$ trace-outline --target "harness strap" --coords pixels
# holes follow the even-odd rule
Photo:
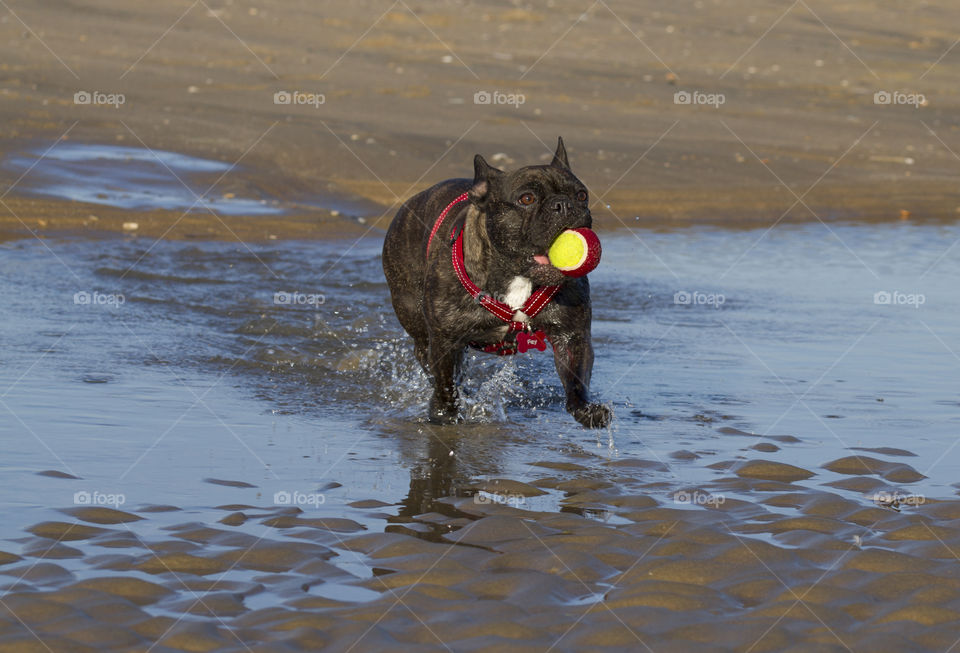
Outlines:
[[[430,234],[426,251],[426,257],[429,257],[430,246],[434,237],[442,224],[447,215],[454,206],[468,199],[468,193],[465,192],[457,197],[443,209],[435,223]]]
[[[463,235],[464,225],[462,221],[451,233],[452,246],[451,251],[452,266],[462,286],[479,304],[496,317],[509,325],[509,332],[520,332],[529,331],[529,321],[543,309],[560,289],[559,285],[540,287],[528,297],[521,309],[515,311],[507,304],[496,299],[484,291],[470,279],[465,268],[463,248]],[[446,206],[435,221],[428,240],[426,254],[428,258],[433,238],[437,233],[446,217],[455,206],[468,199],[468,193],[462,193]],[[517,353],[517,344],[507,341],[502,341],[497,343],[486,345],[470,344],[481,350],[499,355],[509,355]]]
[[[546,305],[559,290],[560,286],[543,286],[530,295],[519,312],[524,315],[519,315],[509,305],[494,298],[480,289],[468,276],[465,268],[463,252],[463,231],[461,227],[455,230],[451,237],[455,239],[453,244],[451,257],[454,270],[464,289],[487,310],[495,316],[510,325],[512,331],[520,331],[525,330],[530,319],[536,316]]]

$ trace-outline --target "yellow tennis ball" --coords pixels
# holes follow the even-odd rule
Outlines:
[[[596,233],[587,227],[564,230],[555,240],[548,251],[548,261],[566,276],[575,278],[584,276],[596,268],[599,263],[601,255],[601,245]]]
[[[587,245],[583,236],[572,230],[568,230],[561,233],[552,244],[548,252],[548,258],[551,264],[560,269],[572,269],[577,267],[586,259]]]

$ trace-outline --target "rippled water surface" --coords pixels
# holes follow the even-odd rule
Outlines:
[[[278,242],[267,245],[161,242],[139,239],[19,241],[2,245],[3,351],[0,366],[5,452],[4,537],[75,501],[74,492],[124,495],[125,507],[168,504],[201,514],[219,504],[271,502],[276,492],[287,492],[314,514],[341,515],[352,500],[378,498],[391,516],[422,513],[433,497],[456,493],[477,479],[500,477],[526,480],[547,470],[534,463],[572,463],[610,475],[600,464],[616,458],[646,458],[652,492],[664,494],[681,485],[706,481],[746,454],[798,465],[815,472],[814,485],[839,478],[819,466],[859,448],[907,450],[889,459],[908,463],[927,477],[910,488],[939,496],[952,495],[956,475],[958,330],[957,263],[949,248],[960,235],[957,226],[783,226],[772,233],[694,230],[671,233],[626,232],[604,235],[604,262],[594,275],[595,394],[614,407],[616,418],[610,431],[584,431],[566,415],[550,357],[534,354],[509,360],[473,355],[466,373],[468,424],[441,429],[422,422],[429,389],[389,305],[379,259],[379,236],[355,242]],[[527,499],[526,508],[556,508],[561,492]],[[81,481],[36,474],[44,470],[64,471]]]

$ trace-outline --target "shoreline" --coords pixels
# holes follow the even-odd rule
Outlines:
[[[346,216],[336,210],[292,211],[283,215],[214,215],[204,210],[185,212],[178,210],[134,211],[98,204],[13,194],[5,199],[6,208],[0,212],[0,241],[28,238],[86,237],[94,239],[125,235],[178,240],[238,240],[246,242],[263,242],[273,240],[324,240],[369,235],[384,234],[396,209],[387,207],[381,214],[366,216]],[[839,209],[810,203],[808,208],[799,204],[788,210],[779,208],[786,191],[747,193],[750,203],[720,211],[709,206],[710,189],[696,193],[663,190],[640,193],[650,210],[646,215],[621,214],[602,207],[593,208],[594,226],[597,231],[614,233],[635,228],[658,231],[688,230],[697,228],[743,230],[774,228],[779,225],[823,222],[827,224],[870,224],[911,222],[921,224],[948,224],[960,220],[960,205],[951,214],[938,211],[942,201],[924,199],[921,188],[916,188],[918,202],[907,205],[892,205],[881,199]],[[831,189],[830,195],[840,201],[850,193],[844,189]]]
[[[211,192],[293,203],[295,213],[274,225],[260,218],[255,228],[224,218],[241,239],[320,237],[310,223],[345,234],[322,210],[301,212],[302,199],[323,198],[325,189],[385,208],[440,180],[471,175],[476,152],[501,169],[548,162],[558,135],[564,136],[573,170],[591,190],[598,230],[627,226],[682,228],[693,226],[768,227],[778,220],[797,221],[834,220],[957,220],[960,201],[957,185],[960,90],[950,83],[949,52],[956,37],[943,27],[960,19],[960,8],[933,6],[908,18],[888,11],[861,11],[849,22],[856,5],[823,9],[821,19],[837,30],[812,29],[801,9],[753,8],[746,24],[738,11],[710,4],[693,13],[654,5],[609,4],[588,9],[565,1],[548,10],[493,5],[473,16],[477,33],[468,37],[458,26],[458,11],[440,7],[410,11],[369,2],[333,9],[323,4],[294,11],[275,0],[264,0],[256,9],[227,6],[209,14],[190,7],[156,7],[134,12],[113,0],[103,0],[105,16],[77,8],[22,7],[21,20],[37,28],[33,36],[14,21],[0,27],[7,57],[0,66],[0,189],[20,181],[3,163],[28,147],[58,142],[108,144],[182,153],[232,166]],[[85,229],[84,218],[91,213],[109,222],[140,221],[144,233],[156,238],[176,219],[161,213],[118,218],[101,206],[45,205],[14,190],[3,197],[31,228],[42,218],[50,231]],[[233,238],[219,222],[190,216],[186,233]],[[923,104],[901,105],[875,99],[892,90],[923,95]],[[524,95],[522,104],[506,105],[476,100],[492,90]],[[123,104],[77,103],[76,93],[123,94]],[[321,94],[315,105],[277,102],[276,93]],[[677,100],[682,94],[722,94],[724,102],[706,106]],[[0,231],[30,235],[6,210],[0,210]],[[19,186],[34,185],[33,171]],[[762,38],[773,25],[776,37]]]

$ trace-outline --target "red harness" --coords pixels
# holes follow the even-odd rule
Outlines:
[[[509,325],[509,331],[517,333],[516,342],[506,340],[488,345],[470,342],[471,346],[486,352],[501,355],[511,355],[518,352],[523,353],[530,349],[545,351],[548,339],[542,329],[531,333],[529,320],[537,315],[559,290],[560,286],[549,286],[541,287],[531,294],[519,311],[515,311],[509,305],[494,298],[471,281],[465,267],[463,251],[463,233],[464,225],[460,225],[451,232],[452,248],[452,264],[455,272],[463,287],[479,304],[496,317]],[[463,193],[446,206],[439,216],[432,229],[427,248],[427,256],[429,256],[431,242],[446,217],[453,207],[468,199],[468,193]]]

